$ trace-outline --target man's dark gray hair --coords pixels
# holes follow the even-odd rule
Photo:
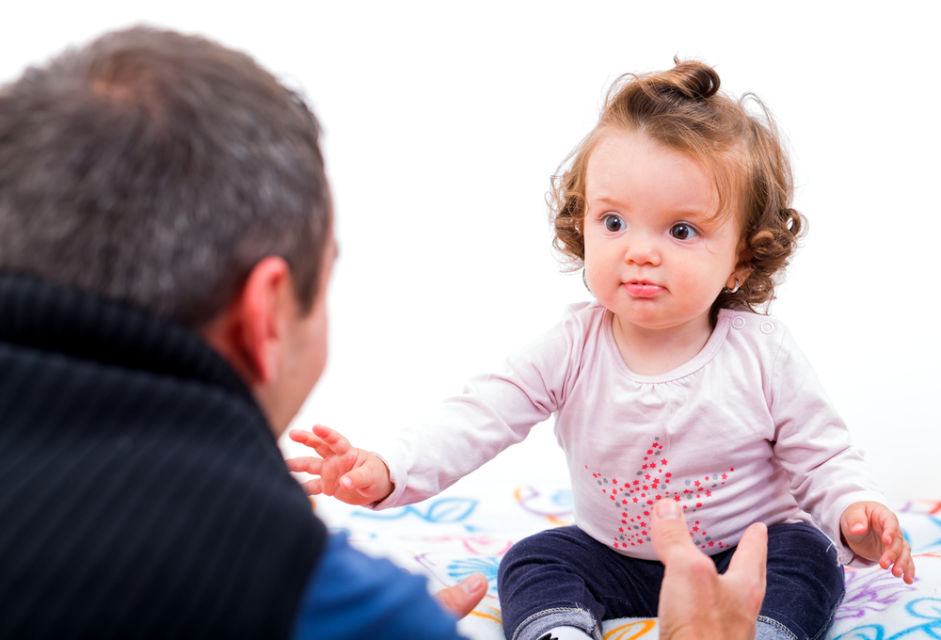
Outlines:
[[[247,56],[199,37],[140,27],[106,35],[86,46],[67,51],[43,66],[27,69],[18,80],[0,90],[0,270],[36,276],[137,306],[197,328],[212,319],[231,301],[253,266],[265,256],[281,256],[290,265],[300,303],[307,309],[315,296],[322,258],[331,229],[331,205],[319,144],[320,126],[305,102]]]

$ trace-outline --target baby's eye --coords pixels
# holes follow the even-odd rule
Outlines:
[[[621,232],[625,227],[623,220],[619,216],[612,214],[606,214],[602,220],[606,230],[610,232]]]
[[[698,231],[687,223],[676,223],[669,230],[670,235],[675,238],[681,240],[687,240],[695,237],[699,235]]]

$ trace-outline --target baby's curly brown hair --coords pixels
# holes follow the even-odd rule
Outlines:
[[[743,261],[749,272],[736,291],[723,290],[712,308],[747,308],[753,311],[773,299],[777,274],[785,268],[806,223],[804,217],[792,207],[793,181],[789,163],[771,115],[756,96],[747,94],[737,101],[719,92],[720,78],[712,67],[697,61],[676,61],[669,71],[641,75],[627,74],[619,78],[610,89],[597,125],[564,161],[548,197],[555,231],[553,244],[577,269],[583,267],[584,253],[583,223],[586,210],[585,174],[589,156],[605,132],[614,129],[641,131],[668,147],[686,153],[712,170],[719,197],[719,212],[736,212],[742,225]],[[752,101],[759,109],[761,117],[750,115],[745,106]]]

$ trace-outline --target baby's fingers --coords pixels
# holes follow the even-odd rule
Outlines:
[[[890,569],[895,578],[902,578],[906,583],[911,584],[915,581],[915,564],[912,558],[912,549],[894,522],[889,522],[882,534],[883,552],[879,559],[879,566],[885,569]]]
[[[339,480],[340,487],[348,491],[353,491],[365,498],[374,498],[377,491],[377,484],[383,479],[376,476],[376,473],[366,465],[364,465],[354,469],[342,476]]]
[[[867,503],[860,502],[852,505],[845,510],[841,518],[841,531],[846,539],[851,543],[863,540],[869,533],[869,516],[866,509]]]
[[[302,488],[307,495],[319,495],[323,493],[321,480],[318,478],[314,478],[300,483]]]
[[[314,449],[323,459],[328,459],[334,456],[342,456],[354,450],[347,439],[334,430],[322,425],[315,425],[310,431],[293,429],[289,433],[290,439]]]
[[[310,431],[295,429],[291,429],[288,434],[290,439],[313,449],[322,457],[327,457],[333,454],[332,449],[320,438]]]
[[[910,584],[914,584],[915,574],[915,567],[913,559],[911,557],[910,549],[907,545],[906,548],[904,561],[902,568],[902,577],[905,583]]]
[[[315,425],[312,429],[313,434],[326,446],[333,455],[343,455],[352,450],[353,448],[347,439],[334,430],[322,425]],[[318,448],[318,453],[324,455]]]
[[[895,545],[884,553],[880,559],[880,566],[887,569],[891,568],[891,572],[894,576],[902,578],[908,584],[912,584],[914,580],[915,570],[913,559],[912,560],[910,545],[906,542],[903,539],[899,545]]]
[[[313,457],[297,457],[285,460],[288,469],[293,472],[309,473],[319,475],[322,469],[323,461],[321,458]]]
[[[288,433],[290,439],[296,442],[306,445],[313,436],[312,432],[300,429],[290,429]]]

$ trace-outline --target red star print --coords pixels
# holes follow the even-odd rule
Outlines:
[[[619,485],[617,478],[607,479],[603,473],[593,471],[592,478],[609,487],[600,488],[614,503],[618,509],[641,509],[640,513],[621,512],[621,524],[612,542],[613,548],[641,547],[649,542],[649,527],[650,509],[658,499],[671,498],[679,503],[690,500],[681,506],[686,512],[692,513],[704,507],[704,502],[713,496],[713,489],[724,485],[735,468],[730,468],[727,472],[710,474],[700,479],[689,479],[685,481],[686,489],[670,490],[661,486],[661,479],[653,474],[654,470],[663,476],[663,485],[669,485],[674,474],[666,469],[669,463],[667,458],[661,458],[658,463],[645,456],[636,476],[643,476],[644,484],[641,479],[629,480]],[[691,528],[690,535],[702,549],[718,548],[722,549],[729,548],[724,542],[711,539],[697,520]],[[656,440],[647,451],[647,456],[659,455],[665,448]],[[705,489],[704,483],[710,483],[711,489]],[[589,466],[585,464],[585,469],[590,472]]]

